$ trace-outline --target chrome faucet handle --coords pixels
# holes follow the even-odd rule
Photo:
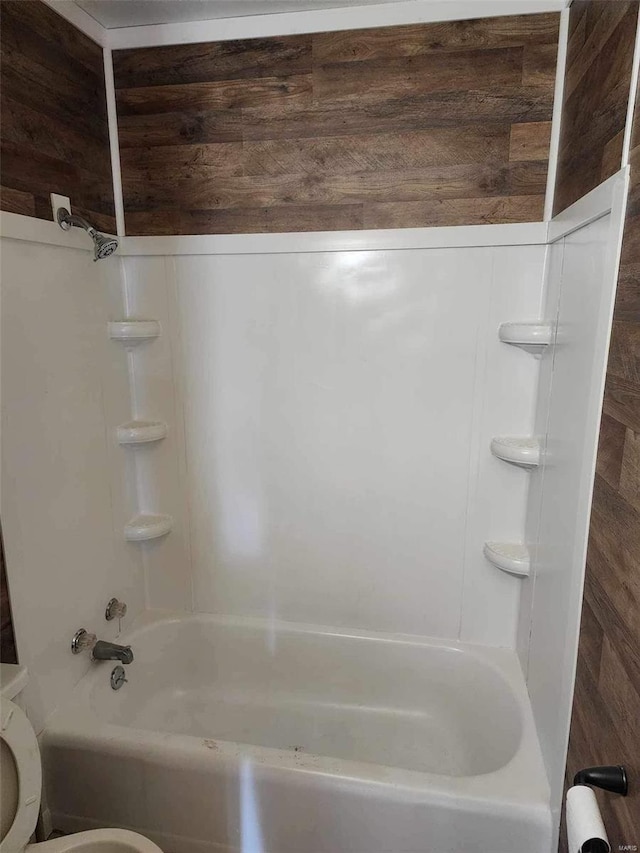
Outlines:
[[[116,618],[121,619],[126,615],[127,609],[127,604],[115,598],[111,598],[106,607],[105,616],[106,620],[110,621]]]
[[[92,651],[97,641],[97,637],[95,634],[87,632],[83,627],[75,633],[71,642],[71,650],[73,654],[78,654],[85,650]]]

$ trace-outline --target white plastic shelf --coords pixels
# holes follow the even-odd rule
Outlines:
[[[129,541],[145,541],[159,538],[169,533],[173,526],[173,519],[170,515],[156,514],[141,514],[136,516],[125,526],[124,531],[125,539]]]
[[[117,438],[120,445],[139,445],[158,441],[166,437],[167,433],[167,424],[161,421],[154,421],[135,420],[119,425],[116,430]]]
[[[537,467],[540,463],[541,450],[539,440],[533,437],[501,436],[493,438],[491,445],[491,451],[494,456],[510,463],[529,469]]]
[[[519,347],[539,358],[552,341],[553,331],[551,324],[539,322],[510,322],[502,323],[499,328],[499,338],[502,342]]]
[[[122,320],[108,322],[108,333],[110,338],[120,342],[129,347],[137,346],[141,343],[155,339],[160,335],[161,331],[160,323],[156,320]]]
[[[501,570],[510,574],[522,577],[528,576],[530,572],[530,555],[527,546],[523,543],[485,542],[483,551],[486,558],[495,566]]]

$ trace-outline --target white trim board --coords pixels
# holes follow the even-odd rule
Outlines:
[[[311,11],[257,15],[186,22],[135,26],[107,29],[72,0],[43,0],[50,8],[104,48],[119,49],[273,36],[301,33],[308,33],[455,20],[462,20],[520,14],[536,14],[548,12],[561,12],[569,7],[571,0],[407,0],[395,3],[381,3],[371,6],[357,6]]]
[[[104,48],[108,43],[108,36],[109,30],[102,26],[99,22],[86,12],[72,0],[44,0],[45,3],[54,11],[90,38]]]
[[[614,204],[620,184],[626,186],[629,174],[629,166],[625,166],[608,179],[559,214],[549,223],[548,232],[548,242],[552,243],[581,228],[610,212]]]
[[[0,211],[0,237],[75,249],[89,252],[93,250],[93,243],[86,233],[78,229],[63,230],[57,223],[50,221],[4,211]]]
[[[519,245],[543,245],[547,243],[548,224],[541,222],[528,223],[458,226],[358,231],[333,231],[300,233],[121,237],[118,255],[126,256],[215,255],[313,253],[317,252],[395,250],[433,248],[452,248]],[[63,231],[56,223],[18,214],[0,211],[0,236],[20,240],[91,250],[92,246],[83,233],[77,230]]]
[[[108,45],[114,50],[164,45],[196,43],[307,33],[356,29],[455,20],[463,20],[519,14],[534,14],[548,12],[560,12],[569,5],[569,0],[405,0],[397,3],[382,3],[378,5],[287,13],[269,14],[182,23],[174,23],[118,28],[105,30]]]
[[[121,167],[119,139],[112,51],[108,48],[103,48],[103,57],[108,128],[115,215],[117,236],[125,235],[125,225]]]
[[[623,147],[621,165],[626,166],[629,162],[635,107],[639,82],[640,62],[640,14],[637,21],[636,35],[631,75],[630,87],[627,108],[627,112],[623,142]]]
[[[121,254],[125,256],[217,255],[307,253],[345,251],[364,251],[516,245],[538,245],[547,243],[547,223],[534,223],[460,226],[358,231],[335,231],[300,233],[168,236],[164,237],[124,237],[121,246]]]
[[[565,81],[568,41],[570,11],[568,7],[562,11],[560,21],[557,57],[556,62],[556,72],[551,132],[544,211],[544,221],[550,221],[553,217],[553,210],[558,163]]]

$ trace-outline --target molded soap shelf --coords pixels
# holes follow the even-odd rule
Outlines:
[[[502,342],[519,347],[537,357],[541,356],[543,351],[552,343],[553,327],[548,323],[536,322],[512,322],[502,323],[499,328],[499,338]]]
[[[505,572],[521,577],[529,575],[530,569],[530,555],[527,546],[523,543],[485,542],[483,551],[486,558],[495,566]]]
[[[140,514],[132,519],[124,528],[125,539],[129,541],[145,541],[161,537],[169,533],[173,526],[173,519],[170,515],[154,514]]]
[[[151,340],[156,338],[160,335],[161,329],[158,320],[129,320],[113,321],[108,323],[108,332],[111,339],[119,341],[128,347],[136,346],[142,342]]]
[[[491,445],[491,451],[494,456],[508,462],[529,469],[539,466],[541,452],[539,439],[532,437],[502,436],[493,438]]]
[[[135,420],[119,425],[116,430],[118,442],[122,445],[134,445],[154,442],[165,438],[167,434],[167,424],[161,421],[154,421]]]

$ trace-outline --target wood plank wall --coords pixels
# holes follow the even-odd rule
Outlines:
[[[17,663],[17,655],[11,609],[6,573],[2,532],[0,527],[0,662],[5,663]]]
[[[640,91],[636,100],[630,164],[631,181],[606,380],[604,406],[599,443],[588,552],[577,671],[566,778],[567,787],[579,769],[597,764],[625,763],[629,771],[630,795],[626,798],[597,792],[613,851],[640,849],[640,606]],[[563,822],[560,850],[567,853]]]
[[[569,37],[556,187],[554,199],[554,214],[561,212],[620,169],[638,11],[636,0],[574,0],[570,13]]]
[[[69,195],[74,211],[85,216],[100,229],[114,233],[115,223],[105,93],[102,49],[40,0],[3,0],[0,4],[0,84],[0,209],[51,221],[52,215],[49,192]]]
[[[114,59],[127,233],[139,235],[298,231],[452,225],[542,220],[553,100],[559,19],[555,13],[341,32],[115,51]]]

